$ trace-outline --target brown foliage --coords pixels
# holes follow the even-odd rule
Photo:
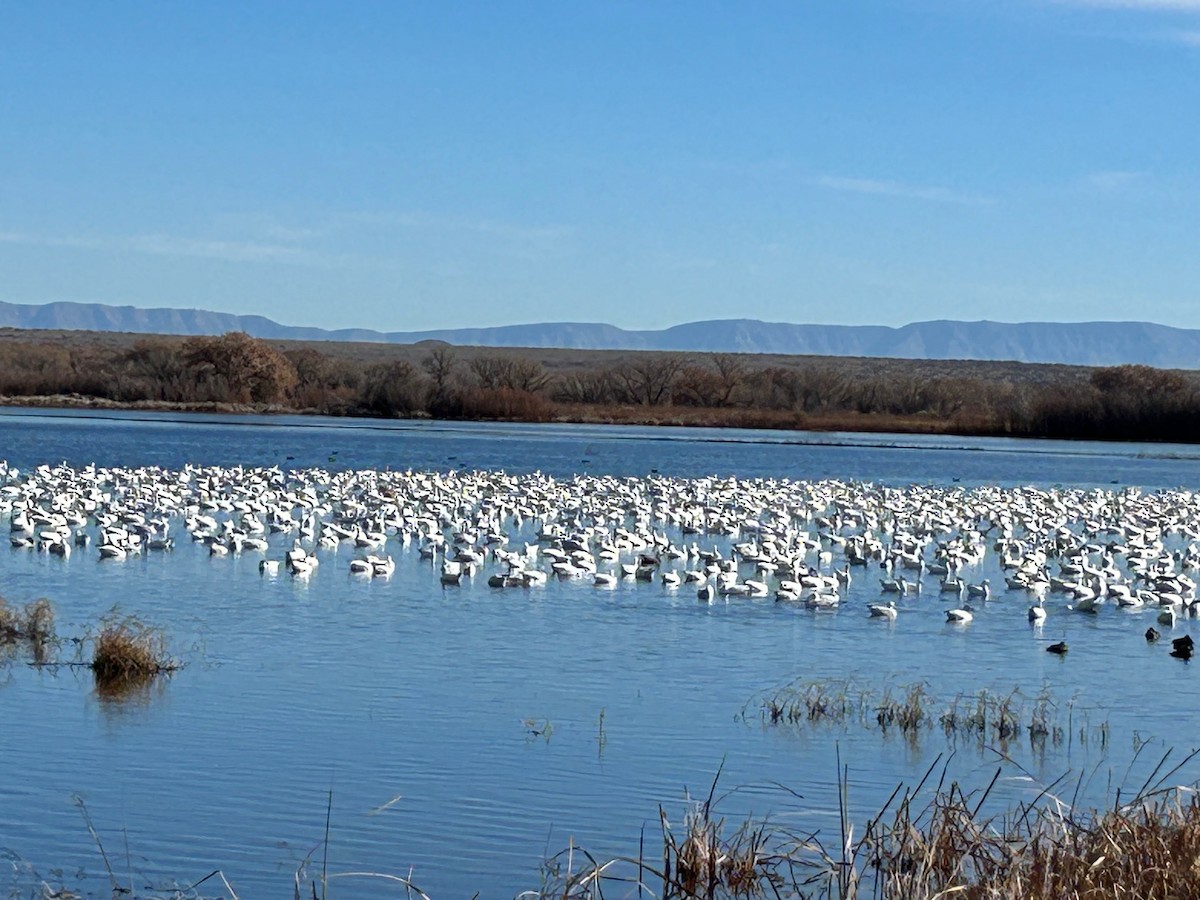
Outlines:
[[[1143,365],[1122,365],[1113,367],[1097,369],[1090,375],[1090,383],[1098,390],[1106,394],[1116,394],[1121,393],[1144,396],[1151,395],[1179,395],[1191,392],[1191,386],[1185,377],[1179,373],[1150,367]]]
[[[296,370],[285,356],[265,342],[251,337],[243,332],[231,332],[219,337],[198,337],[189,339],[184,345],[184,358],[190,372],[199,384],[208,388],[209,395],[206,399],[238,403],[276,403],[286,399],[297,384]]]
[[[343,414],[353,410],[356,406],[364,379],[363,367],[354,361],[328,356],[312,348],[301,348],[284,351],[284,355],[296,371],[297,383],[292,395],[295,407],[320,411],[330,414]]]
[[[460,398],[460,416],[469,419],[507,420],[535,422],[549,421],[552,417],[553,406],[538,394],[509,387],[477,388],[464,391]]]
[[[427,410],[432,386],[430,380],[406,361],[401,360],[386,364],[376,364],[367,368],[363,381],[363,405],[373,414],[387,417],[410,416]]]

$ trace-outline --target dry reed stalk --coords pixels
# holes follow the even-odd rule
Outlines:
[[[994,815],[983,812],[1003,771],[998,767],[985,789],[970,792],[948,778],[947,766],[936,760],[914,789],[898,786],[858,836],[848,817],[848,774],[839,770],[840,835],[837,850],[829,853],[815,834],[801,839],[766,824],[748,821],[727,835],[726,821],[713,816],[713,797],[690,806],[677,837],[660,807],[663,848],[662,872],[656,872],[640,858],[636,860],[638,877],[619,878],[612,868],[635,860],[616,859],[600,864],[587,855],[588,871],[641,887],[645,876],[659,877],[662,900],[712,900],[796,896],[848,900],[869,896],[900,900],[960,897],[970,900],[1108,900],[1200,900],[1200,795],[1194,789],[1165,787],[1200,751],[1195,751],[1165,773],[1168,752],[1130,801],[1122,802],[1119,794],[1106,810],[1078,810],[1054,794],[1066,776],[1045,787],[1035,799]],[[522,898],[577,900],[601,897],[598,879],[562,879]],[[586,855],[572,844],[571,857]]]
[[[25,641],[35,644],[43,644],[53,639],[55,618],[52,606],[47,598],[40,598],[21,607],[9,603],[0,596],[0,641],[6,642]]]

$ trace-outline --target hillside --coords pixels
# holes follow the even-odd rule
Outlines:
[[[0,303],[0,327],[211,336],[237,330],[269,340],[342,341],[407,344],[434,339],[468,346],[550,348],[586,350],[664,350],[936,360],[963,359],[1103,366],[1136,363],[1162,368],[1200,369],[1200,331],[1142,322],[1032,323],[969,322],[946,320],[913,323],[902,327],[792,324],[743,319],[691,322],[660,330],[628,330],[600,323],[542,323],[482,328],[387,333],[358,328],[332,330],[284,325],[264,317],[168,308],[147,309],[67,302],[42,305]]]

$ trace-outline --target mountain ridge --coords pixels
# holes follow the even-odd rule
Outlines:
[[[1200,369],[1200,331],[1138,321],[1065,323],[934,320],[900,326],[796,324],[745,319],[691,321],[663,329],[630,330],[602,323],[548,322],[490,327],[383,332],[362,328],[329,329],[281,324],[263,316],[247,316],[196,309],[148,308],[65,301],[40,305],[0,302],[0,327],[192,335],[243,331],[261,339],[406,343],[435,340],[462,345],[583,349],[731,352],[928,359],[998,360],[1096,366],[1136,363],[1165,368]]]

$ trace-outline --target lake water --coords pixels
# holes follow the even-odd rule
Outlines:
[[[509,897],[538,885],[538,861],[574,842],[601,857],[637,852],[640,832],[657,833],[659,804],[678,822],[686,791],[703,796],[720,768],[726,816],[760,815],[837,840],[836,756],[848,766],[852,807],[861,820],[901,781],[915,781],[938,754],[954,750],[950,774],[971,787],[986,784],[999,763],[996,751],[930,731],[916,745],[855,725],[779,729],[762,725],[753,698],[792,679],[848,679],[867,689],[923,681],[938,699],[983,690],[1049,692],[1059,701],[1070,739],[1036,754],[1021,740],[1006,749],[1036,782],[1084,774],[1087,795],[1101,803],[1111,784],[1139,782],[1167,748],[1188,752],[1198,737],[1191,712],[1200,696],[1195,669],[1141,638],[1152,614],[1075,615],[1054,607],[1042,632],[1028,628],[1024,595],[1000,593],[967,629],[946,624],[938,596],[915,599],[892,626],[866,618],[866,604],[880,599],[877,568],[857,576],[840,611],[823,614],[763,599],[697,604],[694,589],[627,582],[600,592],[585,578],[528,590],[492,590],[482,576],[443,589],[436,568],[395,544],[396,573],[388,580],[350,577],[351,548],[318,552],[323,564],[310,580],[259,575],[259,554],[214,558],[177,523],[175,551],[101,563],[93,546],[68,557],[0,547],[0,593],[14,603],[50,597],[63,635],[81,635],[115,605],[164,628],[185,668],[140,697],[118,703],[97,697],[87,670],[9,664],[0,671],[0,840],[13,884],[60,883],[107,896],[109,877],[75,799],[82,799],[119,882],[138,888],[188,883],[219,867],[242,898],[291,896],[296,867],[322,840],[331,796],[328,870],[403,874],[433,897]],[[1180,446],[607,427],[387,423],[282,417],[156,416],[0,411],[0,456],[24,470],[42,463],[180,467],[186,464],[349,470],[497,470],[518,473],[862,480],[883,484],[1184,488],[1200,487],[1200,450]],[[336,897],[397,896],[396,887],[367,881],[334,882]],[[969,576],[1004,584],[993,554]],[[273,534],[268,557],[280,558],[293,536]],[[1044,652],[1057,639],[1071,643],[1066,658]],[[1006,795],[1025,796],[1030,784],[1013,781]],[[1193,622],[1182,619],[1170,636],[1192,633]],[[533,539],[532,522],[514,539]],[[732,538],[703,539],[728,549]]]

